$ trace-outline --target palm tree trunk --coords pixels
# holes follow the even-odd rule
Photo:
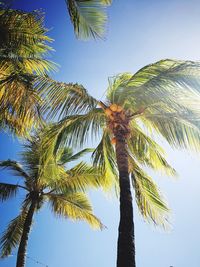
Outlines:
[[[128,167],[128,156],[126,138],[123,134],[119,134],[121,135],[116,135],[116,152],[117,162],[119,173],[120,195],[120,221],[118,230],[119,232],[118,238],[117,261],[117,267],[136,267],[135,258],[135,244],[134,231],[133,212],[132,199],[130,187],[130,183]]]
[[[35,201],[37,200],[33,200],[27,214],[24,224],[22,235],[19,246],[17,256],[17,260],[16,267],[24,267],[25,265],[25,261],[28,239],[31,226],[33,217],[37,202]]]

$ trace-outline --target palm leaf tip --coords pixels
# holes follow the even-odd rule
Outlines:
[[[19,244],[23,230],[23,227],[27,213],[27,211],[26,210],[22,210],[21,214],[11,221],[6,230],[4,231],[0,241],[1,251],[1,258],[4,258],[10,255],[13,248],[15,248]]]
[[[49,195],[49,199],[51,204],[52,209],[56,215],[68,218],[74,220],[79,220],[86,221],[92,228],[97,229],[103,229],[104,227],[100,220],[92,213],[92,208],[90,203],[85,193],[73,193],[65,192],[67,193],[57,194],[53,194]]]
[[[177,176],[176,170],[171,166],[170,165],[166,159],[166,154],[165,152],[157,142],[152,139],[152,138],[145,134],[135,121],[132,121],[131,126],[131,133],[128,141],[128,145],[130,152],[130,156],[129,160],[131,165],[132,157],[138,161],[141,165],[145,165],[157,171],[157,170],[162,172],[170,176]]]
[[[78,38],[83,39],[94,38],[101,38],[104,36],[105,32],[105,27],[107,20],[107,16],[105,11],[105,7],[110,4],[111,1],[107,0],[90,0],[86,1],[76,0],[66,0],[67,5],[70,18],[74,27],[74,30]]]
[[[4,201],[16,195],[18,187],[17,185],[8,184],[4,183],[0,183],[0,201]]]
[[[112,4],[112,0],[101,0],[101,3],[108,6]]]
[[[143,218],[149,222],[153,222],[155,226],[156,225],[161,226],[166,229],[169,228],[169,214],[170,210],[167,205],[162,196],[157,186],[149,176],[141,169],[137,166],[131,175],[132,181],[133,186],[135,190],[135,195],[138,208]]]

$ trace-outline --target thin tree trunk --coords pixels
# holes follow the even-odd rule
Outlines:
[[[117,162],[119,173],[120,195],[120,221],[118,230],[119,232],[118,238],[117,261],[117,267],[136,267],[135,258],[135,242],[134,231],[133,212],[132,199],[130,187],[130,183],[128,167],[128,154],[127,150],[126,137],[122,135],[116,136],[116,152]]]
[[[20,242],[17,255],[17,260],[16,267],[23,267],[25,266],[26,254],[28,239],[31,226],[34,213],[36,206],[36,200],[33,200],[27,214],[24,225],[23,230],[22,236]]]

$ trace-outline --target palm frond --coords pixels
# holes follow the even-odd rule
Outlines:
[[[95,168],[83,162],[81,162],[74,167],[68,170],[67,169],[66,175],[67,173],[68,177],[65,182],[66,186],[75,190],[80,190],[84,191],[87,189],[92,188],[96,188],[101,186],[102,173],[100,172],[98,168]]]
[[[105,5],[111,5],[112,4],[112,0],[101,0],[101,3]]]
[[[112,103],[119,104],[117,105],[123,106],[125,101],[123,100],[125,99],[124,92],[126,87],[128,86],[129,82],[133,75],[130,73],[124,73],[113,77],[111,77],[108,79],[109,85],[107,91],[107,99]],[[127,95],[128,97],[128,92]]]
[[[62,173],[64,173],[64,169],[60,166],[57,164],[56,159],[52,154],[48,161],[49,162],[41,162],[41,158],[45,152],[43,150],[41,143],[41,139],[40,133],[41,135],[42,131],[38,131],[38,133],[33,136],[31,136],[31,139],[27,141],[24,145],[24,150],[20,153],[21,155],[21,160],[23,164],[28,172],[30,177],[34,177],[35,178],[29,181],[28,182],[28,186],[32,187],[37,184],[37,186],[42,187],[43,183],[46,183],[47,180],[50,180],[58,178],[62,171]]]
[[[14,73],[4,80],[1,81],[1,85],[0,90],[2,94],[1,96],[0,103],[1,112],[0,116],[4,124],[8,126],[11,130],[16,131],[20,131],[21,129],[22,134],[27,135],[29,130],[41,124],[42,122],[40,107],[42,104],[42,100],[34,88],[35,77],[31,75],[27,74],[18,74]]]
[[[42,12],[37,11],[29,12],[25,12],[17,10],[8,9],[4,9],[0,8],[0,29],[1,41],[0,50],[4,50],[4,54],[12,53],[17,51],[21,56],[30,55],[33,53],[37,54],[38,56],[51,49],[45,45],[45,42],[50,42],[51,40],[46,34],[47,30],[45,28],[43,24],[44,20]]]
[[[70,162],[80,159],[83,156],[89,153],[94,151],[94,149],[87,148],[80,151],[74,154],[72,153],[72,149],[68,147],[63,148],[65,149],[60,149],[61,151],[58,150],[58,153],[55,153],[60,155],[58,157],[57,155],[58,162],[61,164],[71,163]]]
[[[12,54],[13,55],[1,55],[0,53],[0,65],[1,75],[4,75],[8,80],[9,75],[12,75],[13,72],[23,72],[29,74],[44,75],[48,72],[57,70],[57,65],[53,62],[49,60],[40,58],[34,56],[24,57]]]
[[[12,250],[13,249],[18,246],[19,243],[21,238],[22,233],[25,220],[27,213],[27,211],[26,210],[22,210],[19,216],[12,220],[5,231],[4,231],[0,241],[1,251],[1,259],[10,255]]]
[[[129,159],[129,166],[131,170],[131,176],[132,182],[135,192],[135,196],[138,208],[141,214],[144,218],[145,220],[153,222],[156,225],[160,225],[164,227],[165,228],[169,226],[168,217],[169,208],[168,208],[161,195],[157,186],[153,181],[150,176],[147,175],[136,163],[130,156]]]
[[[7,161],[0,161],[0,168],[4,169],[8,169],[8,170],[12,171],[12,173],[13,175],[18,177],[22,177],[26,179],[30,179],[29,175],[26,172],[23,168],[18,162],[10,160],[5,160]]]
[[[61,120],[61,126],[63,122],[63,125],[62,130],[58,136],[59,142],[62,140],[66,140],[66,142],[70,146],[76,145],[74,146],[81,146],[90,138],[94,138],[98,136],[100,132],[101,128],[105,123],[106,117],[105,119],[105,115],[101,109],[96,108],[91,110],[87,113],[83,115],[79,115],[75,116],[67,117],[63,120]],[[64,126],[67,125],[67,127]]]
[[[79,0],[65,0],[66,2],[71,21],[74,27],[74,31],[75,31],[77,37],[82,39],[95,38],[101,38],[104,36],[105,32],[105,27],[107,20],[107,16],[105,10],[105,6],[110,4],[112,2],[109,0],[89,0],[85,1]]]
[[[128,146],[129,150],[132,155],[140,164],[145,165],[157,171],[158,170],[162,171],[168,175],[172,176],[176,176],[176,172],[174,168],[170,166],[166,159],[166,155],[164,149],[149,136],[145,133],[144,129],[140,129],[142,128],[134,121],[132,121],[131,124],[131,131],[130,135],[128,139]]]
[[[50,78],[46,76],[47,77],[41,77],[37,79],[36,85],[36,89],[40,94],[43,99],[47,98],[48,101],[43,106],[43,112],[47,112],[48,118],[56,118],[55,117],[63,118],[68,115],[73,114],[73,115],[77,113],[80,114],[83,112],[87,112],[95,108],[98,103],[96,99],[89,95],[86,89],[82,85],[69,83],[69,84],[64,83],[55,81]]]
[[[69,116],[59,122],[54,124],[50,126],[49,130],[45,132],[43,139],[43,145],[42,143],[43,151],[43,156],[40,162],[47,162],[52,156],[60,147],[64,147],[65,145],[70,146],[82,146],[85,141],[89,138],[90,134],[93,138],[98,135],[102,125],[105,121],[105,116],[101,109],[94,109],[84,115],[79,115]]]
[[[200,147],[200,132],[199,121],[196,121],[192,119],[196,117],[191,114],[190,118],[185,117],[185,114],[174,113],[162,114],[162,112],[158,113],[160,114],[146,115],[146,118],[149,120],[152,125],[155,131],[156,131],[164,137],[170,145],[176,148],[180,148],[191,149],[198,151],[199,151]]]
[[[110,89],[108,92],[108,99],[125,106],[133,111],[137,110],[142,107],[150,107],[153,105],[160,103],[167,103],[168,107],[173,109],[176,106],[184,106],[185,101],[183,100],[189,97],[193,98],[194,94],[198,92],[200,80],[199,78],[200,66],[200,62],[182,61],[170,60],[162,60],[153,64],[146,66],[133,75],[129,74],[121,74],[117,76],[111,84]]]
[[[52,194],[48,196],[52,207],[53,212],[57,215],[72,219],[73,220],[83,220],[90,224],[93,228],[101,229],[104,227],[103,226],[99,219],[93,215],[92,210],[90,203],[88,199],[84,193],[73,193],[69,194]]]
[[[16,185],[4,183],[0,183],[0,201],[4,201],[16,195],[18,188],[18,186]]]
[[[55,151],[54,155],[56,155],[57,162],[61,165],[65,165],[63,164],[67,163],[68,159],[69,158],[73,155],[73,151],[72,148],[68,147],[63,147],[65,148],[59,149],[56,151]]]
[[[101,140],[100,142],[94,151],[92,155],[93,163],[93,165],[99,169],[104,175],[102,178],[103,189],[110,189],[113,185],[116,189],[118,186],[118,173],[116,163],[116,158],[114,148],[112,144],[111,143],[111,136],[108,130],[104,129],[103,135]]]
[[[53,191],[57,193],[61,193],[66,191],[67,190],[75,192],[76,191],[84,191],[84,192],[89,189],[96,188],[98,188],[104,185],[103,178],[104,180],[104,174],[100,172],[101,171],[97,168],[93,167],[89,165],[84,162],[81,162],[70,169],[69,169],[64,172],[59,172],[59,176],[58,179],[52,179],[48,178],[47,181],[48,188]]]

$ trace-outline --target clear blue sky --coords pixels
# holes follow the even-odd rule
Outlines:
[[[53,77],[66,82],[80,82],[96,97],[102,97],[107,85],[107,77],[126,71],[134,72],[145,65],[164,58],[200,60],[200,0],[170,0],[166,1],[152,0],[115,0],[109,11],[108,33],[105,41],[97,41],[81,42],[76,39],[66,11],[64,0],[51,1],[43,0],[15,0],[16,5],[22,9],[27,10],[42,8],[46,14],[46,26],[52,30],[48,34],[55,39],[53,46],[56,50],[51,59],[60,64],[62,69]],[[200,193],[200,162],[197,156],[184,152],[175,152],[166,147],[169,154],[169,160],[178,171],[181,176],[177,181],[153,174],[167,199],[172,210],[172,230],[167,233],[145,223],[139,215],[135,206],[136,248],[137,267],[200,267],[199,245],[200,241],[200,217],[199,213]],[[115,267],[116,255],[117,230],[119,217],[117,200],[106,198],[99,192],[90,193],[92,198],[96,215],[101,218],[107,229],[101,232],[91,230],[85,223],[75,223],[54,218],[46,207],[35,218],[34,226],[30,236],[28,251],[29,256],[51,267]],[[0,159],[17,159],[17,153],[20,149],[18,142],[3,132],[0,136]],[[2,230],[7,222],[17,214],[18,202],[22,198],[22,194],[17,201],[11,201],[7,204],[0,207],[0,226]],[[16,255],[0,262],[0,267],[10,267],[15,266]],[[42,266],[27,259],[27,267],[37,267]],[[13,179],[5,174],[0,176],[0,180]]]

